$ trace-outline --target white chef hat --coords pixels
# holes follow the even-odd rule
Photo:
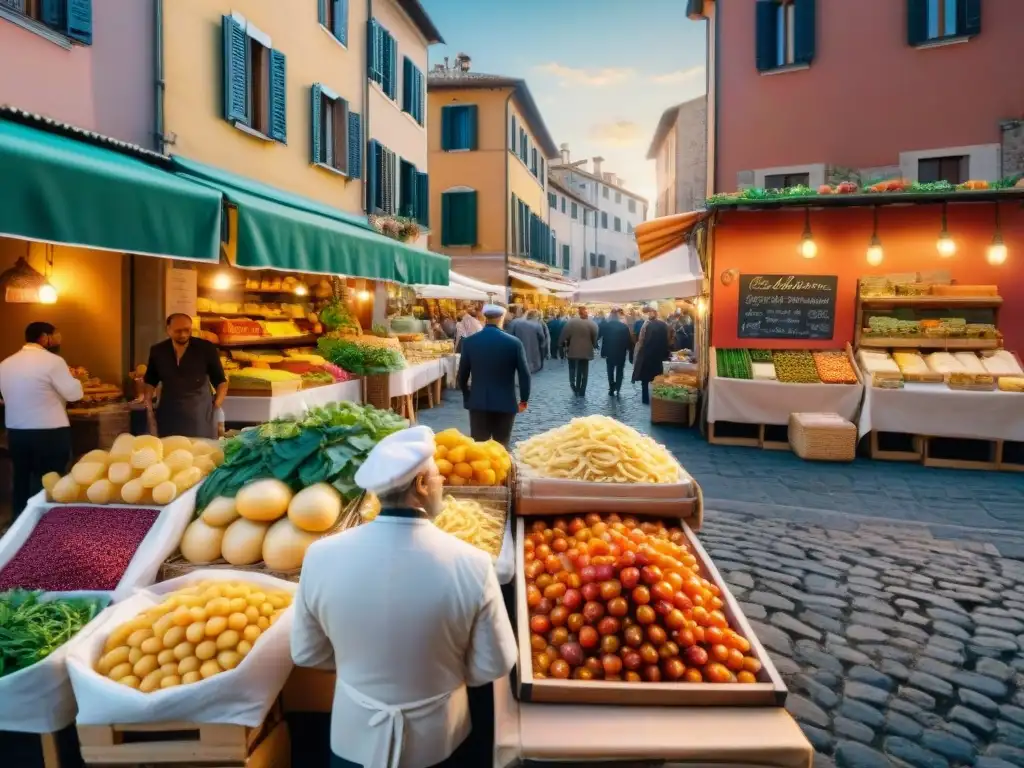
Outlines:
[[[651,302],[645,306],[645,311],[655,311],[655,312],[659,311],[659,305],[655,302]]]
[[[357,471],[355,477],[356,484],[365,490],[379,495],[408,486],[418,474],[426,468],[433,459],[435,448],[434,432],[427,426],[416,426],[392,434],[386,437],[377,444]]]
[[[502,317],[506,312],[505,308],[499,305],[489,303],[484,305],[482,311],[485,318],[495,318]]]

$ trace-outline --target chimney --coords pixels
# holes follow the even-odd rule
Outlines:
[[[602,175],[605,182],[611,185],[616,185],[617,181],[615,173],[611,172],[606,172],[602,174]]]
[[[560,146],[561,163],[567,165],[570,163],[570,154],[569,145],[566,143],[562,143]]]
[[[457,69],[463,72],[470,72],[471,57],[464,53],[460,53],[456,56],[455,65]]]
[[[593,170],[593,175],[602,178],[602,164],[605,158],[598,156],[592,158]]]
[[[448,70],[449,68],[449,57],[445,56],[444,59],[444,70]]]

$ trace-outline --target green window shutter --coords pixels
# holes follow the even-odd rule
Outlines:
[[[311,88],[311,163],[318,163],[323,162],[323,149],[321,132],[322,124],[322,90],[320,84],[314,84]]]
[[[441,147],[442,151],[450,151],[453,147],[452,137],[454,122],[453,118],[455,107],[446,106],[441,108]]]
[[[478,130],[478,109],[477,105],[469,105],[465,108],[467,111],[467,123],[469,143],[467,149],[475,151],[478,146],[477,138]]]
[[[577,203],[573,202],[570,207],[571,215],[572,220],[578,220],[578,208]]]
[[[571,262],[570,245],[562,245],[562,268],[567,271],[570,270]]]
[[[795,0],[794,64],[810,65],[814,58],[816,45],[816,0]]]
[[[510,150],[515,151],[516,147],[517,125],[517,120],[514,114],[511,121],[511,133],[509,147]]]
[[[958,0],[957,7],[957,32],[959,35],[972,36],[980,34],[981,30],[981,0]]]
[[[452,193],[442,193],[441,198],[441,246],[448,246],[452,245]]]
[[[475,191],[451,192],[442,194],[442,246],[472,246],[476,244],[477,232],[477,200]]]
[[[403,159],[399,159],[399,205],[398,214],[403,217],[411,218],[415,217],[417,188],[415,183],[416,170],[413,164]]]
[[[475,191],[459,193],[463,197],[462,216],[464,239],[465,245],[474,246],[477,244],[477,194]]]
[[[417,119],[420,125],[424,125],[426,116],[425,112],[426,104],[426,97],[425,78],[422,71],[416,70],[417,84]]]
[[[270,138],[282,143],[286,143],[287,137],[287,99],[286,56],[278,50],[270,50],[270,122]]]
[[[93,25],[92,12],[92,0],[66,0],[65,18],[66,22],[66,35],[70,38],[87,45],[92,45],[92,29]]]
[[[759,71],[769,71],[778,68],[777,27],[777,3],[771,0],[756,0],[756,66]]]
[[[40,13],[40,19],[42,23],[54,30],[63,33],[67,30],[67,0],[42,0],[39,7]],[[16,3],[14,7],[17,12],[26,13],[26,2],[23,0],[21,3]],[[8,3],[0,3],[4,5],[11,5]]]
[[[352,179],[357,179],[361,178],[362,172],[362,138],[361,117],[359,113],[348,112],[348,176]]]
[[[389,215],[395,215],[398,208],[398,202],[396,198],[397,184],[397,156],[391,151],[385,148],[381,148],[381,171],[379,187],[382,193],[381,200],[381,209]]]
[[[407,57],[403,57],[403,79],[402,110],[407,113],[413,115],[413,95],[414,81],[412,61]]]
[[[385,91],[391,100],[397,100],[398,69],[397,52],[397,41],[390,34],[385,32],[387,54],[386,69],[388,76],[388,82]]]
[[[415,181],[417,188],[417,205],[416,220],[423,226],[429,228],[430,224],[429,206],[429,175],[425,172],[415,174]]]
[[[548,193],[548,203],[550,208],[557,208],[557,201],[556,196],[552,193]]]
[[[379,83],[382,81],[383,71],[381,63],[381,58],[380,27],[374,19],[368,20],[367,49],[367,73],[369,78]]]
[[[246,71],[247,53],[247,40],[244,28],[229,15],[223,15],[222,20],[223,42],[224,105],[224,116],[227,121],[249,123],[247,105],[248,84]]]
[[[318,0],[318,20],[319,24],[326,27],[327,25],[327,7],[329,2],[333,2],[333,0]]]
[[[912,46],[918,46],[928,41],[928,0],[907,0],[907,34],[908,44]]]
[[[378,209],[379,161],[378,157],[380,149],[380,145],[375,141],[368,142],[366,170],[367,174],[366,189],[366,209],[368,213],[376,213]]]
[[[348,42],[348,0],[329,0],[333,5],[334,14],[332,31],[334,35],[342,44],[347,46]]]

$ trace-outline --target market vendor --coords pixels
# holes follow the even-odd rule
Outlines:
[[[382,508],[373,522],[314,543],[307,551],[294,604],[291,650],[295,665],[337,670],[331,729],[333,767],[412,768],[484,765],[471,755],[466,739],[471,729],[467,686],[482,686],[507,675],[517,661],[516,643],[490,556],[440,529],[431,522],[442,510],[442,478],[434,461],[435,443],[432,430],[419,425],[387,436],[373,449],[355,475],[356,484],[378,496]]]
[[[215,345],[203,339],[192,337],[192,318],[185,313],[174,313],[167,318],[166,325],[168,339],[151,347],[145,378],[146,389],[145,398],[150,408],[157,385],[162,385],[156,414],[157,431],[160,436],[179,435],[190,437],[216,439],[219,433],[214,411],[220,409],[227,394],[228,383]]]

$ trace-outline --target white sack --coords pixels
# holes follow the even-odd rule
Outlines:
[[[117,605],[106,616],[101,628],[69,652],[67,662],[71,681],[78,704],[77,724],[85,725],[159,723],[177,721],[197,723],[232,724],[253,727],[259,726],[282,689],[292,669],[289,638],[293,615],[291,607],[282,612],[277,621],[255,642],[251,651],[236,668],[195,683],[144,693],[112,681],[96,672],[93,668],[101,656],[106,640],[114,629],[162,601],[169,593],[203,580],[244,582],[294,594],[297,584],[263,574],[221,569],[205,569],[143,589]]]

